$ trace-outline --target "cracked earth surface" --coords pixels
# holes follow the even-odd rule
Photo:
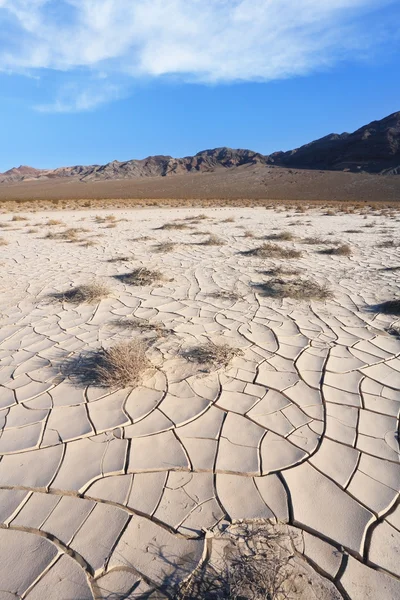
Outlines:
[[[112,229],[96,222],[92,211],[26,214],[30,224],[10,223],[0,234],[9,243],[1,247],[0,414],[0,599],[71,599],[160,597],[155,587],[187,577],[206,556],[205,532],[226,521],[275,518],[300,530],[303,542],[299,552],[337,591],[338,596],[355,600],[400,598],[400,467],[399,463],[400,341],[387,331],[397,319],[372,309],[380,302],[398,297],[398,271],[385,269],[400,264],[400,250],[377,245],[388,236],[399,239],[400,221],[386,217],[301,215],[248,208],[244,209],[180,209],[115,211],[120,221]],[[160,337],[150,335],[148,355],[152,365],[136,388],[112,389],[80,384],[62,368],[71,359],[141,334],[120,327],[115,321],[132,316],[164,325],[168,331]],[[286,241],[278,244],[303,250],[302,258],[284,261],[263,259],[239,254],[263,243],[244,235],[245,229],[259,237],[288,228],[299,239],[315,235],[351,243],[352,256],[325,256],[316,252],[321,247]],[[334,296],[326,301],[302,301],[264,297],[253,284],[269,279],[261,272],[279,266],[300,269],[300,275],[330,286]],[[226,368],[208,369],[186,359],[183,353],[210,340],[243,350]],[[110,286],[112,295],[95,304],[74,305],[52,301],[49,296],[95,279]],[[64,227],[44,225],[54,215],[68,226],[89,229],[82,237],[97,242],[90,247],[43,237],[50,230],[62,231]],[[143,266],[161,270],[167,281],[140,288],[123,283],[114,277]],[[201,214],[210,217],[183,230],[156,230],[165,223]],[[191,235],[198,231],[213,232],[226,242],[220,246],[198,245],[207,236]],[[178,245],[168,254],[154,252],[158,242],[173,242]],[[129,262],[109,262],[117,257],[129,256]],[[27,234],[33,224],[39,232]]]

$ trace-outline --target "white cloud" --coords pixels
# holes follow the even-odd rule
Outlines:
[[[103,104],[119,99],[123,96],[122,90],[119,86],[98,80],[98,82],[93,82],[84,86],[72,83],[61,87],[57,94],[56,99],[47,104],[40,104],[33,107],[37,112],[61,113],[68,113],[88,111],[92,110]]]
[[[127,74],[133,78],[146,77],[174,76],[186,81],[210,82],[253,81],[267,81],[304,74],[332,65],[343,58],[365,51],[374,41],[372,34],[366,35],[361,22],[365,13],[376,8],[376,0],[10,0],[0,0],[0,29],[7,28],[13,32],[0,45],[0,69],[17,71],[43,69],[66,71],[85,68],[107,74]],[[394,0],[379,0],[381,8]],[[92,102],[83,100],[82,107]]]

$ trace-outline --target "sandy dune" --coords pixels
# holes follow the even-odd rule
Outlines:
[[[157,585],[185,578],[204,557],[205,531],[215,529],[223,520],[276,519],[291,524],[303,538],[298,550],[324,578],[326,589],[318,598],[393,599],[400,597],[399,415],[400,405],[400,340],[387,330],[396,325],[396,317],[378,312],[377,304],[399,297],[400,252],[397,246],[380,246],[386,239],[400,240],[399,216],[323,215],[320,209],[302,215],[259,208],[215,209],[115,210],[116,221],[97,222],[92,211],[66,211],[26,214],[28,221],[11,221],[10,215],[1,215],[1,245],[0,416],[2,431],[0,439],[0,564],[1,598],[68,599],[162,597],[148,594]],[[77,375],[79,364],[90,353],[139,335],[148,345],[147,356],[151,365],[136,388],[110,389],[82,382]],[[53,295],[96,279],[109,285],[111,295],[94,304],[55,301]],[[270,259],[245,254],[267,241],[259,238],[284,231],[294,235],[294,241],[269,241],[283,248],[301,250],[300,258]],[[240,350],[227,366],[200,364],[191,358],[194,349],[211,342]],[[313,281],[332,294],[326,300],[280,298],[285,282]],[[139,267],[160,270],[165,280],[141,288],[116,278]],[[120,325],[132,316],[160,327],[140,332]],[[322,254],[321,250],[338,247],[339,242],[351,246],[351,255]],[[45,235],[83,227],[72,241]],[[217,235],[222,245],[202,245],[210,233]],[[187,225],[182,229],[156,229],[167,223]],[[168,253],[157,244],[176,243]],[[279,266],[296,274],[271,272]],[[49,219],[61,220],[63,224],[46,225]],[[208,218],[190,220],[202,213]]]

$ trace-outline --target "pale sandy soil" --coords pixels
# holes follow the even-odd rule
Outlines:
[[[184,579],[205,557],[205,531],[215,531],[207,537],[208,550],[218,543],[222,523],[253,519],[276,519],[290,524],[302,537],[295,554],[306,559],[322,577],[318,596],[305,593],[300,598],[398,599],[400,595],[399,417],[400,403],[400,340],[387,330],[398,323],[398,317],[379,313],[378,303],[399,298],[400,247],[379,247],[380,242],[400,239],[400,216],[323,215],[321,209],[299,214],[254,208],[115,210],[116,227],[96,222],[94,211],[26,213],[27,221],[11,221],[11,215],[0,215],[1,230],[0,287],[0,456],[0,598],[69,599],[161,597],[147,594],[156,586]],[[137,337],[145,339],[150,366],[137,388],[109,389],[81,383],[72,369],[88,353]],[[256,285],[278,278],[283,282],[309,280],[328,287],[333,296],[323,301],[270,297]],[[98,303],[73,305],[52,299],[52,295],[95,280],[108,284],[112,294]],[[296,239],[275,243],[302,251],[300,258],[270,259],[242,254],[265,243],[260,237],[289,230]],[[190,359],[193,348],[210,343],[225,343],[242,352],[225,367],[201,365]],[[161,270],[165,280],[146,287],[131,286],[114,277],[141,267]],[[119,326],[116,321],[133,316],[167,328],[158,336]],[[89,230],[78,233],[79,242],[45,238],[46,234],[78,227]],[[182,229],[159,230],[161,225],[201,214],[209,217]],[[320,254],[332,241],[350,244],[351,256]],[[211,232],[223,240],[224,245],[201,245]],[[171,252],[157,252],[157,243],[176,242]],[[267,275],[277,267],[300,271],[296,274]],[[305,244],[300,241],[312,236],[322,238],[323,244]],[[61,220],[64,225],[46,225],[49,219]],[[129,257],[125,262],[109,262],[118,257]]]

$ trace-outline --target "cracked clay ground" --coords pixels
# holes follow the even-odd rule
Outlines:
[[[320,208],[305,214],[250,208],[244,209],[152,209],[115,211],[116,227],[97,222],[93,211],[25,213],[28,221],[11,221],[11,215],[1,215],[1,245],[0,324],[0,599],[56,600],[161,597],[151,591],[167,581],[184,579],[207,555],[205,548],[219,524],[244,519],[276,519],[290,524],[303,535],[299,552],[326,579],[337,597],[358,600],[392,600],[400,598],[399,412],[400,406],[400,340],[389,331],[397,317],[379,313],[376,304],[399,297],[400,248],[378,246],[384,239],[400,240],[399,217],[350,214],[325,216]],[[118,389],[84,386],[65,373],[64,364],[84,353],[139,336],[147,341],[151,365],[136,388]],[[279,266],[300,271],[300,275],[278,275],[282,279],[304,278],[328,285],[334,296],[321,302],[266,297],[255,285],[270,279],[264,272]],[[211,341],[226,343],[243,351],[224,368],[205,367],[186,359],[191,348]],[[264,243],[255,238],[289,230],[297,239],[276,244],[303,251],[301,258],[269,260],[241,254]],[[95,279],[109,285],[112,294],[96,304],[72,305],[49,296]],[[141,288],[126,284],[114,277],[141,266],[162,271],[166,281]],[[325,255],[317,252],[327,246],[301,243],[310,235],[350,244],[351,256]],[[132,316],[166,326],[161,336],[121,327],[116,321]],[[94,245],[44,238],[49,231],[62,232],[67,227],[84,227],[79,238]],[[180,230],[157,230],[161,225],[201,214],[208,216]],[[198,244],[208,237],[195,232],[214,233],[226,243],[217,247]],[[157,242],[177,242],[170,253],[155,252]],[[61,219],[64,225],[46,225],[49,218]],[[117,257],[130,257],[127,261],[109,262]]]

